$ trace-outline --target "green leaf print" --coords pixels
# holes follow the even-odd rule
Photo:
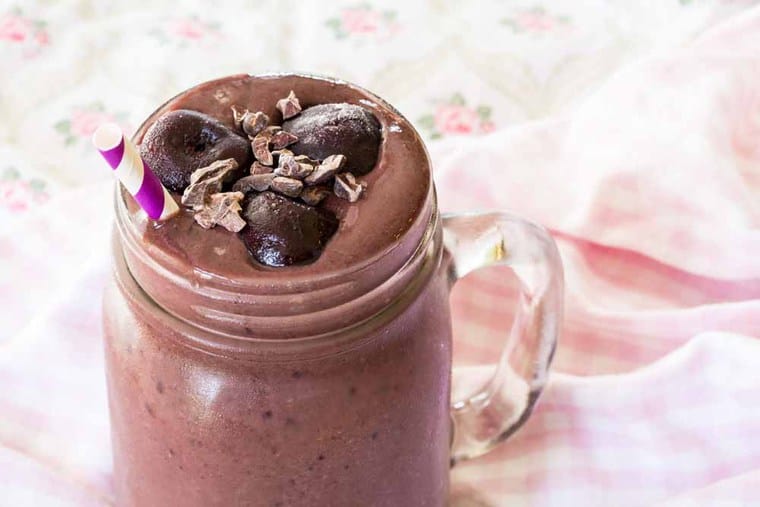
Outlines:
[[[41,193],[39,192],[44,192],[46,188],[46,182],[40,179],[34,178],[29,181],[29,183],[30,187],[36,192]]]
[[[383,16],[386,22],[392,22],[396,20],[397,16],[397,12],[395,11],[383,11]]]
[[[481,121],[486,121],[490,119],[492,110],[491,107],[482,105],[477,107],[476,111]]]
[[[335,37],[339,39],[344,39],[347,35],[342,28],[342,21],[338,18],[331,18],[325,21],[325,25],[333,31]]]
[[[54,129],[58,132],[62,134],[66,135],[70,132],[71,124],[70,120],[66,119],[67,120],[62,120],[54,124]]]
[[[3,170],[1,179],[4,181],[9,181],[18,180],[20,177],[20,173],[16,168],[12,167],[7,167]]]
[[[449,102],[450,102],[451,105],[456,105],[463,106],[467,103],[466,102],[463,95],[462,94],[457,92],[458,93],[454,93]]]
[[[432,130],[434,126],[434,118],[432,114],[430,114],[422,117],[418,119],[418,122],[417,122],[420,127],[425,129]]]
[[[508,26],[512,31],[516,33],[520,31],[518,26],[517,25],[512,19],[508,18],[504,18],[501,20],[501,24]]]

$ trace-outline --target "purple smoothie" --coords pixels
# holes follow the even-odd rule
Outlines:
[[[442,506],[447,502],[450,434],[449,404],[451,353],[448,264],[443,252],[428,158],[420,137],[402,116],[381,99],[352,85],[304,76],[253,77],[241,75],[202,84],[169,101],[146,120],[134,139],[139,143],[156,120],[168,111],[187,109],[205,113],[232,127],[231,105],[242,106],[280,120],[273,104],[293,89],[304,107],[335,102],[359,105],[371,111],[381,125],[382,141],[376,166],[361,178],[368,184],[366,195],[353,204],[331,196],[320,206],[337,216],[340,225],[315,261],[277,268],[256,263],[237,234],[218,227],[207,230],[197,226],[189,212],[161,224],[146,219],[129,196],[119,193],[114,250],[115,277],[106,294],[106,352],[118,506]]]

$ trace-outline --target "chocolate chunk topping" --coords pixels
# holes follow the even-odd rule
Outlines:
[[[298,197],[303,188],[303,184],[300,180],[281,176],[277,176],[272,181],[270,187],[273,190],[290,197]]]
[[[244,228],[246,223],[239,214],[242,209],[240,204],[244,197],[244,194],[240,192],[227,192],[225,193],[218,193],[211,195],[209,200],[206,206],[194,215],[195,221],[202,227],[207,229],[215,226],[220,225],[232,232],[238,232]]]
[[[246,109],[242,111],[235,106],[232,106],[233,119],[235,126],[251,138],[255,137],[260,132],[269,125],[269,117],[264,113],[260,111],[252,112]]]
[[[294,176],[299,179],[303,179],[312,173],[315,167],[316,166],[312,164],[307,162],[299,162],[300,171]]]
[[[190,184],[196,184],[217,176],[224,176],[223,181],[226,182],[230,181],[234,176],[234,171],[239,167],[235,159],[217,160],[208,166],[197,169],[190,175]]]
[[[302,190],[300,197],[305,203],[313,206],[317,205],[332,193],[329,188],[313,186],[307,187]]]
[[[185,190],[181,199],[182,204],[195,210],[199,210],[203,208],[206,202],[211,195],[220,192],[223,184],[232,180],[238,168],[238,165],[234,158],[217,161],[206,167],[200,168],[194,171],[190,178],[190,184]]]
[[[281,154],[279,156],[279,162],[278,166],[275,170],[276,174],[281,176],[292,177],[300,171],[299,163],[295,161],[294,157],[289,155]]]
[[[242,130],[251,138],[253,138],[266,128],[269,123],[269,117],[264,113],[259,111],[254,113],[248,111],[242,116],[241,124]]]
[[[373,169],[377,161],[382,136],[380,124],[371,111],[360,106],[346,103],[331,103],[309,107],[296,117],[283,123],[283,129],[296,135],[300,140],[289,148],[295,153],[306,155],[316,160],[323,160],[334,154],[344,154],[347,159],[346,169],[357,175],[364,175]]]
[[[286,131],[278,131],[272,137],[271,142],[273,150],[280,150],[298,141],[298,137],[293,134]]]
[[[326,210],[305,205],[271,192],[263,192],[252,197],[245,203],[243,215],[248,225],[240,234],[248,250],[257,261],[268,266],[286,266],[298,263],[312,261],[318,257],[327,242],[338,228],[338,221],[334,215]]]
[[[297,115],[302,111],[301,106],[299,101],[294,92],[291,90],[287,97],[279,100],[276,104],[277,109],[282,113],[283,119],[288,119],[293,117]]]
[[[275,174],[271,173],[263,173],[244,177],[240,179],[233,185],[232,190],[246,194],[252,191],[257,191],[259,192],[267,190],[275,177]]]
[[[265,174],[272,173],[274,169],[272,167],[266,166],[257,161],[254,161],[249,172],[253,175],[260,174]]]
[[[272,133],[267,129],[257,134],[251,143],[253,153],[257,161],[266,166],[271,166],[274,162],[272,153],[269,148],[269,144],[272,136]]]
[[[196,169],[208,166],[218,160],[234,158],[240,168],[248,166],[251,155],[251,149],[248,142],[241,136],[214,118],[196,111],[186,110],[175,110],[164,114],[156,120],[145,135],[140,146],[140,155],[167,188],[176,192],[182,192],[190,183],[190,176]]]
[[[275,164],[275,165],[279,166],[283,157],[294,157],[294,155],[291,150],[285,149],[281,149],[279,150],[273,150],[272,152],[275,157],[276,157]]]
[[[298,162],[295,157],[286,155],[279,155],[279,165],[274,172],[279,176],[283,176],[300,180],[302,180],[306,177],[311,174],[314,169],[314,166],[307,162]]]
[[[249,140],[212,118],[194,111],[174,111],[161,116],[146,134],[141,148],[156,161],[159,177],[175,183],[180,190],[184,189],[182,203],[195,211],[194,219],[203,229],[220,225],[231,231],[238,232],[247,249],[256,260],[270,266],[283,266],[315,260],[340,225],[332,211],[316,207],[332,194],[351,203],[358,201],[366,190],[366,183],[357,181],[354,174],[365,174],[374,168],[378,156],[381,139],[380,123],[370,111],[358,105],[344,104],[323,104],[302,110],[298,99],[292,90],[287,97],[278,101],[276,106],[285,121],[283,126],[271,125],[269,117],[261,111],[253,112],[232,107],[234,124]],[[242,177],[243,167],[249,167],[250,175]],[[222,192],[233,182],[232,191]]]
[[[307,185],[315,185],[329,181],[336,173],[342,169],[346,162],[346,157],[343,155],[330,155],[310,174],[304,180]]]
[[[357,201],[363,193],[365,188],[365,184],[357,182],[353,174],[349,173],[344,173],[335,177],[334,190],[335,196],[353,203]]]
[[[233,116],[233,123],[238,129],[242,130],[242,120],[245,113],[249,112],[247,109],[243,110],[238,109],[237,106],[232,105],[231,108]]]

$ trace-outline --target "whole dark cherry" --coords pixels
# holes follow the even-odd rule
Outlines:
[[[196,169],[207,166],[218,160],[233,158],[238,162],[240,177],[249,166],[252,155],[249,141],[212,117],[196,111],[188,110],[176,110],[167,113],[158,118],[145,135],[140,146],[140,154],[166,187],[176,192],[182,192],[189,184],[191,175]]]

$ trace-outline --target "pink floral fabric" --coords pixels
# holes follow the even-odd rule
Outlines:
[[[0,205],[11,211],[20,213],[43,204],[48,200],[49,196],[46,190],[46,185],[44,181],[35,178],[29,179],[23,179],[20,175],[18,171],[13,168],[7,168],[4,172],[0,173]]]
[[[387,10],[367,4],[357,4],[343,7],[339,11],[337,16],[327,19],[325,25],[329,27],[337,39],[353,38],[356,42],[365,38],[378,39],[389,39],[402,27],[395,21],[397,13],[394,9]]]
[[[559,31],[570,27],[569,16],[560,16],[549,13],[546,8],[539,6],[534,7],[518,9],[509,16],[503,18],[501,22],[508,26],[517,33],[524,32],[540,34]]]
[[[131,132],[132,128],[125,122],[125,113],[110,113],[105,111],[103,104],[98,102],[82,107],[75,107],[71,109],[69,116],[56,122],[54,126],[61,136],[67,146],[79,142],[89,143],[93,133],[100,124],[108,122],[116,122],[121,124],[122,129],[126,132]]]
[[[436,100],[433,114],[423,116],[418,119],[417,124],[428,133],[431,139],[437,139],[446,135],[458,135],[483,134],[491,132],[496,128],[490,118],[492,110],[490,106],[482,105],[475,107],[468,106],[461,94],[457,93],[447,100]]]
[[[494,452],[453,469],[451,506],[746,506],[760,504],[760,446],[754,436],[760,424],[760,147],[760,9],[752,2],[670,1],[621,7],[608,1],[547,3],[488,0],[445,4],[437,1],[224,3],[165,8],[155,2],[71,7],[33,0],[0,7],[0,296],[0,475],[0,506],[113,506],[108,419],[100,336],[101,292],[108,277],[112,178],[86,140],[100,120],[114,120],[130,131],[158,104],[194,83],[229,73],[298,70],[332,74],[363,84],[388,99],[415,123],[431,152],[441,207],[446,211],[505,209],[547,226],[560,247],[566,275],[566,316],[550,382],[529,422]],[[489,371],[514,314],[515,280],[508,272],[497,270],[472,275],[458,283],[452,296],[457,380],[473,383]]]
[[[25,58],[31,58],[37,55],[43,48],[49,44],[49,35],[47,30],[45,21],[41,19],[26,16],[20,8],[14,8],[0,16],[0,43],[7,46],[21,48]]]

